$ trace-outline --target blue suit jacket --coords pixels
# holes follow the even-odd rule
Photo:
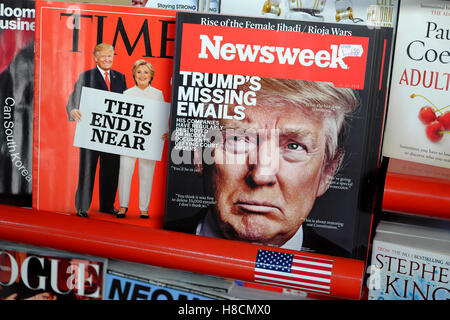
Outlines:
[[[79,107],[81,95],[81,90],[83,86],[102,90],[109,91],[102,75],[97,67],[96,67],[82,73],[75,84],[74,89],[69,98],[66,108],[69,120],[74,122],[74,120],[70,115],[70,111],[73,109],[78,109]],[[126,84],[125,75],[117,71],[111,69],[110,72],[111,92],[122,93],[127,89]]]
[[[304,227],[303,230],[303,245],[302,250],[317,253],[343,257],[351,257],[351,252],[329,240],[315,232],[312,228]],[[207,209],[203,209],[193,216],[170,220],[166,218],[164,228],[168,230],[187,233],[196,234],[196,230],[197,226],[207,213]]]

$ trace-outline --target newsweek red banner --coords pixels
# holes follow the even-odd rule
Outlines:
[[[356,89],[364,89],[365,73],[369,38],[365,37],[324,34],[318,39],[317,34],[312,33],[240,28],[238,33],[234,27],[211,26],[185,23],[183,29],[182,48],[188,48],[182,51],[180,63],[180,69],[184,71],[190,71],[229,74],[243,74],[253,76],[332,82],[335,86]]]

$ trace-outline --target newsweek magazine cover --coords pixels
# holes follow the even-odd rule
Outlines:
[[[175,27],[175,11],[107,5],[36,1],[36,47],[34,159],[33,208],[41,210],[140,225],[156,227],[161,225],[164,212],[167,153],[168,119],[170,110],[171,82]],[[125,213],[117,216],[117,209],[125,208]]]
[[[383,156],[435,166],[450,168],[450,74],[448,66],[450,60],[448,23],[450,14],[450,4],[446,1],[428,1],[415,0],[402,2],[399,11],[398,30],[395,47],[395,53],[392,68],[392,80],[390,89],[388,110],[383,141]]]
[[[34,47],[35,17],[34,1],[21,0],[17,1],[6,0],[0,3],[0,101],[1,105],[0,120],[0,202],[9,205],[31,206],[32,178],[33,105],[34,57]]]
[[[103,284],[107,263],[106,259],[83,255],[79,255],[62,251],[4,241],[0,241],[0,300],[101,300],[103,296]]]
[[[166,229],[213,237],[244,241],[318,253],[366,259],[376,180],[387,73],[385,66],[389,59],[391,29],[371,29],[359,26],[180,12],[177,16],[177,26],[171,118],[171,139],[169,147],[165,225]]]
[[[366,25],[369,27],[391,27],[395,28],[399,1],[395,0],[327,0],[320,1],[312,0],[293,1],[287,0],[249,0],[244,2],[237,0],[227,0],[221,2],[220,8],[220,12],[224,14],[236,14],[260,17],[296,20],[302,20],[337,23]]]

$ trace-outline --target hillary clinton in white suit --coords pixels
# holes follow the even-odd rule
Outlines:
[[[136,85],[133,87],[124,91],[124,94],[132,95],[164,102],[163,92],[150,86],[154,76],[154,67],[148,62],[142,59],[135,62],[132,72]],[[151,194],[154,170],[156,161],[147,159],[139,159],[138,163],[139,177],[139,206],[141,218],[148,218],[148,210]],[[131,183],[135,166],[136,158],[127,156],[121,155],[120,160],[119,183],[118,181],[120,210],[116,217],[120,218],[124,218],[128,208],[130,195]]]

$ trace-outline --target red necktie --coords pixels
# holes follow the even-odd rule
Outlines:
[[[105,80],[108,90],[111,91],[110,82],[108,75],[108,72],[105,72]]]

